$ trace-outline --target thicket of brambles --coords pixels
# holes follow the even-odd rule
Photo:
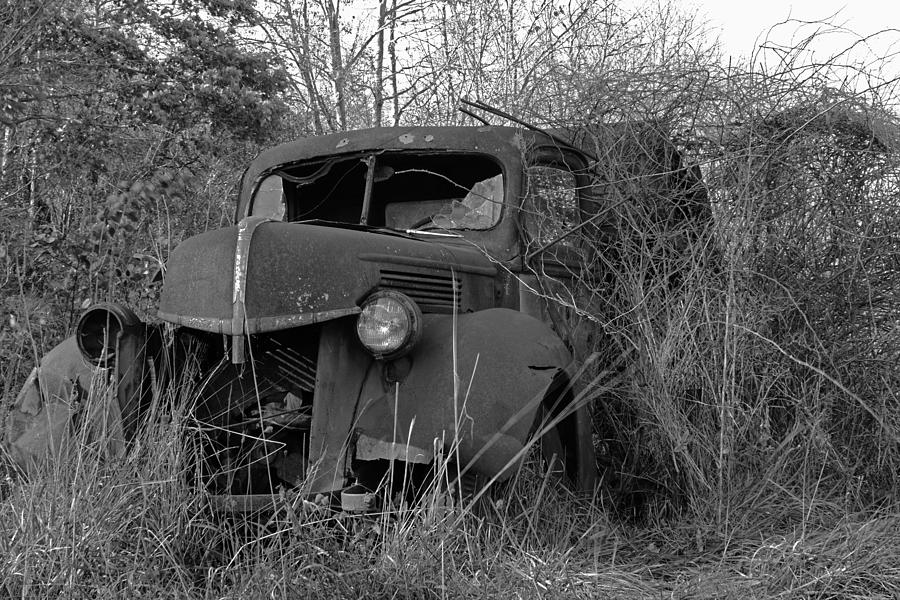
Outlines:
[[[103,461],[90,443],[31,479],[3,482],[0,585],[10,594],[112,597],[126,592],[153,596],[364,595],[613,595],[892,597],[900,590],[897,502],[900,245],[900,132],[895,81],[880,75],[892,64],[853,64],[845,53],[811,62],[806,51],[815,36],[743,61],[727,62],[696,20],[664,4],[629,13],[612,3],[529,1],[446,3],[382,0],[374,16],[333,0],[248,2],[16,1],[0,6],[0,333],[1,417],[36,359],[70,332],[82,307],[101,300],[125,301],[152,319],[158,284],[154,276],[178,240],[230,221],[236,181],[246,161],[265,146],[299,136],[376,125],[475,123],[459,106],[460,98],[478,99],[537,126],[565,132],[591,155],[596,201],[585,208],[586,224],[546,252],[576,252],[584,260],[566,281],[542,277],[552,314],[587,364],[581,398],[592,403],[603,490],[592,503],[577,501],[538,476],[524,474],[501,500],[475,512],[434,502],[373,520],[328,520],[316,503],[289,497],[268,523],[216,522],[182,478],[189,459],[176,441],[189,422],[176,412],[142,435],[134,450],[118,462]],[[673,207],[670,188],[687,169],[703,182]],[[495,115],[474,111],[493,124],[509,124]]]
[[[730,70],[676,73],[647,87],[623,92],[617,111],[628,124],[611,126],[606,118],[575,128],[573,137],[597,156],[596,196],[583,216],[590,222],[569,238],[586,259],[570,283],[552,282],[544,291],[564,309],[558,313],[582,344],[581,354],[596,351],[597,370],[616,364],[592,396],[604,463],[612,485],[719,522],[753,514],[753,503],[769,495],[794,504],[799,515],[813,498],[842,498],[850,507],[895,500],[897,492],[898,440],[897,360],[900,347],[898,322],[900,152],[897,116],[874,89],[835,89],[820,79],[822,65],[802,67],[789,63],[764,74]],[[653,111],[624,109],[650,102]]]

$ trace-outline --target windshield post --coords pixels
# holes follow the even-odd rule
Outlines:
[[[367,169],[365,186],[363,202],[360,219],[360,224],[365,225],[366,226],[371,203],[371,199],[375,175],[375,155],[374,154],[367,156],[364,161],[367,165]]]

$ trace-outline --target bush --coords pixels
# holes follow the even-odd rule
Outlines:
[[[698,88],[664,79],[655,107],[634,109],[629,120],[612,125],[600,122],[572,129],[571,135],[597,159],[590,167],[596,190],[581,209],[589,223],[556,247],[561,257],[575,245],[586,262],[567,276],[546,282],[543,290],[582,358],[597,351],[601,368],[620,364],[620,377],[596,390],[595,422],[601,462],[607,467],[607,479],[625,504],[647,503],[720,522],[771,494],[791,504],[824,494],[858,507],[896,498],[898,449],[897,357],[900,350],[898,287],[900,151],[898,118],[872,94],[841,92],[794,68],[761,76],[732,70]],[[625,113],[625,97],[605,113]]]

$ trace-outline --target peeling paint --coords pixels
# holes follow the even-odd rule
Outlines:
[[[198,317],[187,315],[181,315],[162,311],[158,311],[158,315],[160,319],[174,324],[181,325],[194,329],[216,333],[232,334],[231,324],[232,326],[232,318]]]
[[[244,331],[244,325],[246,318],[245,296],[250,247],[253,235],[257,228],[262,224],[271,220],[264,217],[248,217],[239,221],[234,262],[233,287],[233,310],[231,327],[232,335],[242,335]],[[243,339],[235,340],[233,345],[232,362],[236,364],[243,363],[245,359],[243,352]]]
[[[429,134],[424,137],[424,141],[427,142],[431,142],[434,140],[434,136]]]
[[[399,141],[404,144],[408,144],[413,143],[415,138],[412,134],[404,134],[398,137]]]
[[[265,317],[249,317],[245,320],[244,329],[251,334],[273,331],[304,325],[322,322],[360,313],[360,308],[355,306],[336,310],[311,312]],[[168,322],[198,330],[235,335],[231,329],[233,322],[231,318],[220,318],[196,317],[160,312],[159,317]]]
[[[431,450],[427,450],[403,443],[388,442],[362,434],[360,434],[356,442],[356,458],[362,460],[375,460],[379,459],[390,460],[399,460],[411,463],[427,464],[433,460],[434,455]]]
[[[343,138],[338,141],[338,142],[335,147],[337,148],[341,148],[345,146],[349,143],[349,139],[347,138]]]
[[[249,333],[255,333],[279,330],[336,319],[360,313],[360,308],[355,306],[346,308],[327,311],[304,313],[292,315],[281,315],[268,317],[248,318],[246,328]]]

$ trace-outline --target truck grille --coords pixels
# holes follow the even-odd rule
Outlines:
[[[278,383],[288,382],[292,388],[298,389],[309,392],[313,392],[315,388],[316,372],[316,364],[313,358],[302,354],[294,347],[288,345],[275,338],[270,338],[265,342],[262,360],[270,365],[278,374]]]
[[[382,269],[378,290],[393,290],[405,294],[418,304],[423,312],[449,312],[460,309],[461,280],[450,273],[444,274],[426,274],[415,272]]]

